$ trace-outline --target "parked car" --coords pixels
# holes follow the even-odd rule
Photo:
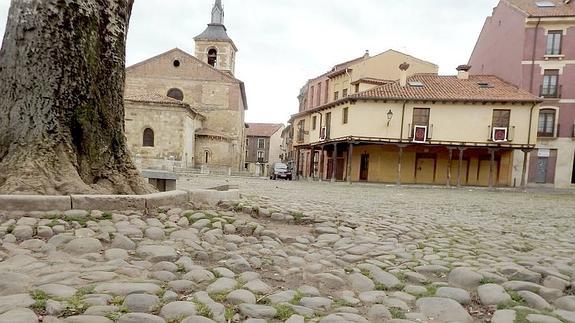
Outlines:
[[[289,170],[286,164],[280,163],[275,163],[272,167],[272,171],[270,175],[270,179],[273,180],[281,179],[292,180],[292,174],[291,170]]]

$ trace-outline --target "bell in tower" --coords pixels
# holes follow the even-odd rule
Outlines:
[[[235,59],[237,48],[232,40],[227,34],[227,30],[224,24],[224,11],[221,0],[216,0],[212,9],[211,20],[204,32],[194,38],[196,45],[196,57],[206,63],[217,69],[228,73],[233,76],[235,71]]]

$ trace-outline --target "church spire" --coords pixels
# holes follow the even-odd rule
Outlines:
[[[224,12],[221,0],[216,0],[213,7],[212,12],[212,16],[211,23],[214,24],[218,24],[223,25],[224,23]]]

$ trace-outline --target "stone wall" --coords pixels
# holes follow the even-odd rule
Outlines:
[[[184,95],[183,101],[206,117],[203,127],[220,133],[230,138],[225,147],[221,141],[213,141],[217,145],[211,148],[217,156],[218,164],[228,166],[235,170],[243,169],[245,136],[244,123],[245,102],[243,102],[240,81],[226,73],[215,69],[192,56],[178,49],[175,49],[133,66],[127,68],[126,93],[154,93],[166,95],[170,89],[175,88],[180,89]],[[194,155],[204,154],[202,148],[200,152],[195,150]]]
[[[213,40],[211,41],[196,41],[196,47],[195,52],[198,59],[204,62],[208,61],[207,55],[209,50],[213,48],[217,50],[217,62],[215,67],[222,70],[228,71],[233,75],[235,71],[235,50],[232,45],[228,42],[218,42]]]
[[[195,118],[191,111],[182,106],[132,102],[127,100],[125,107],[126,123],[126,135],[130,152],[137,162],[140,168],[146,168],[165,169],[165,167],[173,166],[174,162],[182,166],[192,167],[194,163],[194,131],[201,126],[201,121]],[[154,133],[154,147],[143,147],[143,133],[146,128],[152,129]]]

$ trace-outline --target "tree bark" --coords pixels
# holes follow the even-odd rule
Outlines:
[[[0,194],[145,194],[153,190],[138,173],[127,150],[124,129],[125,44],[133,0],[12,0],[0,56]]]

